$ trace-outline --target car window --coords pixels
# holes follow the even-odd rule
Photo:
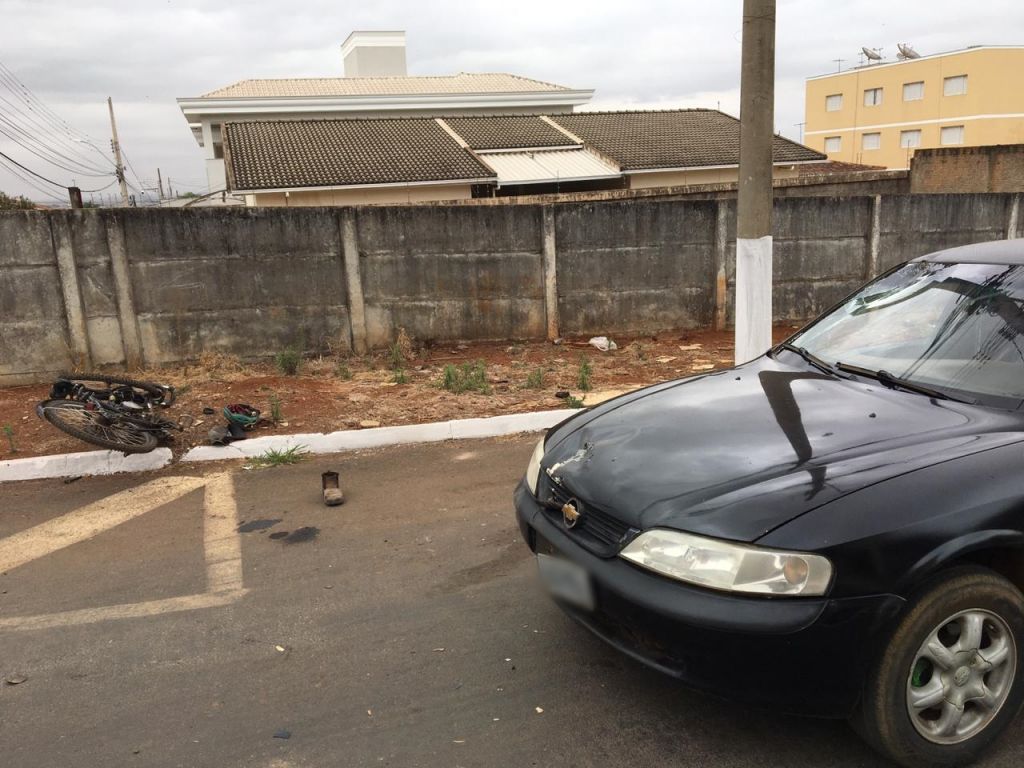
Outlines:
[[[962,392],[1003,407],[1019,407],[1024,397],[1024,267],[1008,265],[912,262],[872,283],[794,338],[791,342],[830,363],[841,362],[873,370],[883,369],[898,377],[934,387]]]

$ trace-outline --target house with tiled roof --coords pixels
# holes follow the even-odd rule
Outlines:
[[[222,130],[228,189],[243,195],[249,205],[341,205],[454,200],[505,195],[682,186],[737,181],[739,152],[739,120],[711,108],[678,110],[471,116],[463,115],[423,118],[351,119],[226,122]],[[801,165],[822,163],[824,154],[776,135],[773,148],[776,178],[796,176]]]
[[[421,118],[458,115],[541,114],[565,114],[590,100],[594,91],[576,89],[506,73],[463,73],[441,76],[410,76],[406,70],[405,32],[389,31],[352,32],[343,44],[344,77],[325,77],[242,80],[196,97],[178,98],[177,102],[205,156],[210,191],[226,189],[222,127],[227,123],[341,119],[385,119],[404,116]]]

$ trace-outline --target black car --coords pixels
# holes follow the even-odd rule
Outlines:
[[[623,652],[700,690],[789,712],[848,719],[879,751],[907,766],[961,765],[971,761],[1015,719],[1024,701],[1024,281],[1024,240],[961,247],[928,255],[889,271],[756,360],[737,367],[648,387],[581,412],[551,429],[537,447],[514,497],[519,525],[550,591],[571,616]]]

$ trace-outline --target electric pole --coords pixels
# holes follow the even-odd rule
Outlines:
[[[164,198],[164,193],[162,179],[161,175],[161,171],[158,167],[157,170],[159,198],[162,201]]]
[[[125,175],[118,138],[116,124],[112,102],[112,98],[108,97],[108,107],[110,116],[112,136],[112,140],[111,145],[115,159],[116,173],[119,182],[122,202],[125,207],[129,207],[130,203],[126,182]]]
[[[772,346],[772,246],[774,86],[776,0],[743,0],[739,175],[738,183],[735,305],[735,363],[740,364],[758,357]]]

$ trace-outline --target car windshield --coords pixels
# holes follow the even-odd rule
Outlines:
[[[911,262],[872,283],[789,341],[832,366],[839,363],[876,372],[880,370],[911,383],[973,398],[984,404],[1016,409],[1024,402],[1024,267],[1012,265]]]

